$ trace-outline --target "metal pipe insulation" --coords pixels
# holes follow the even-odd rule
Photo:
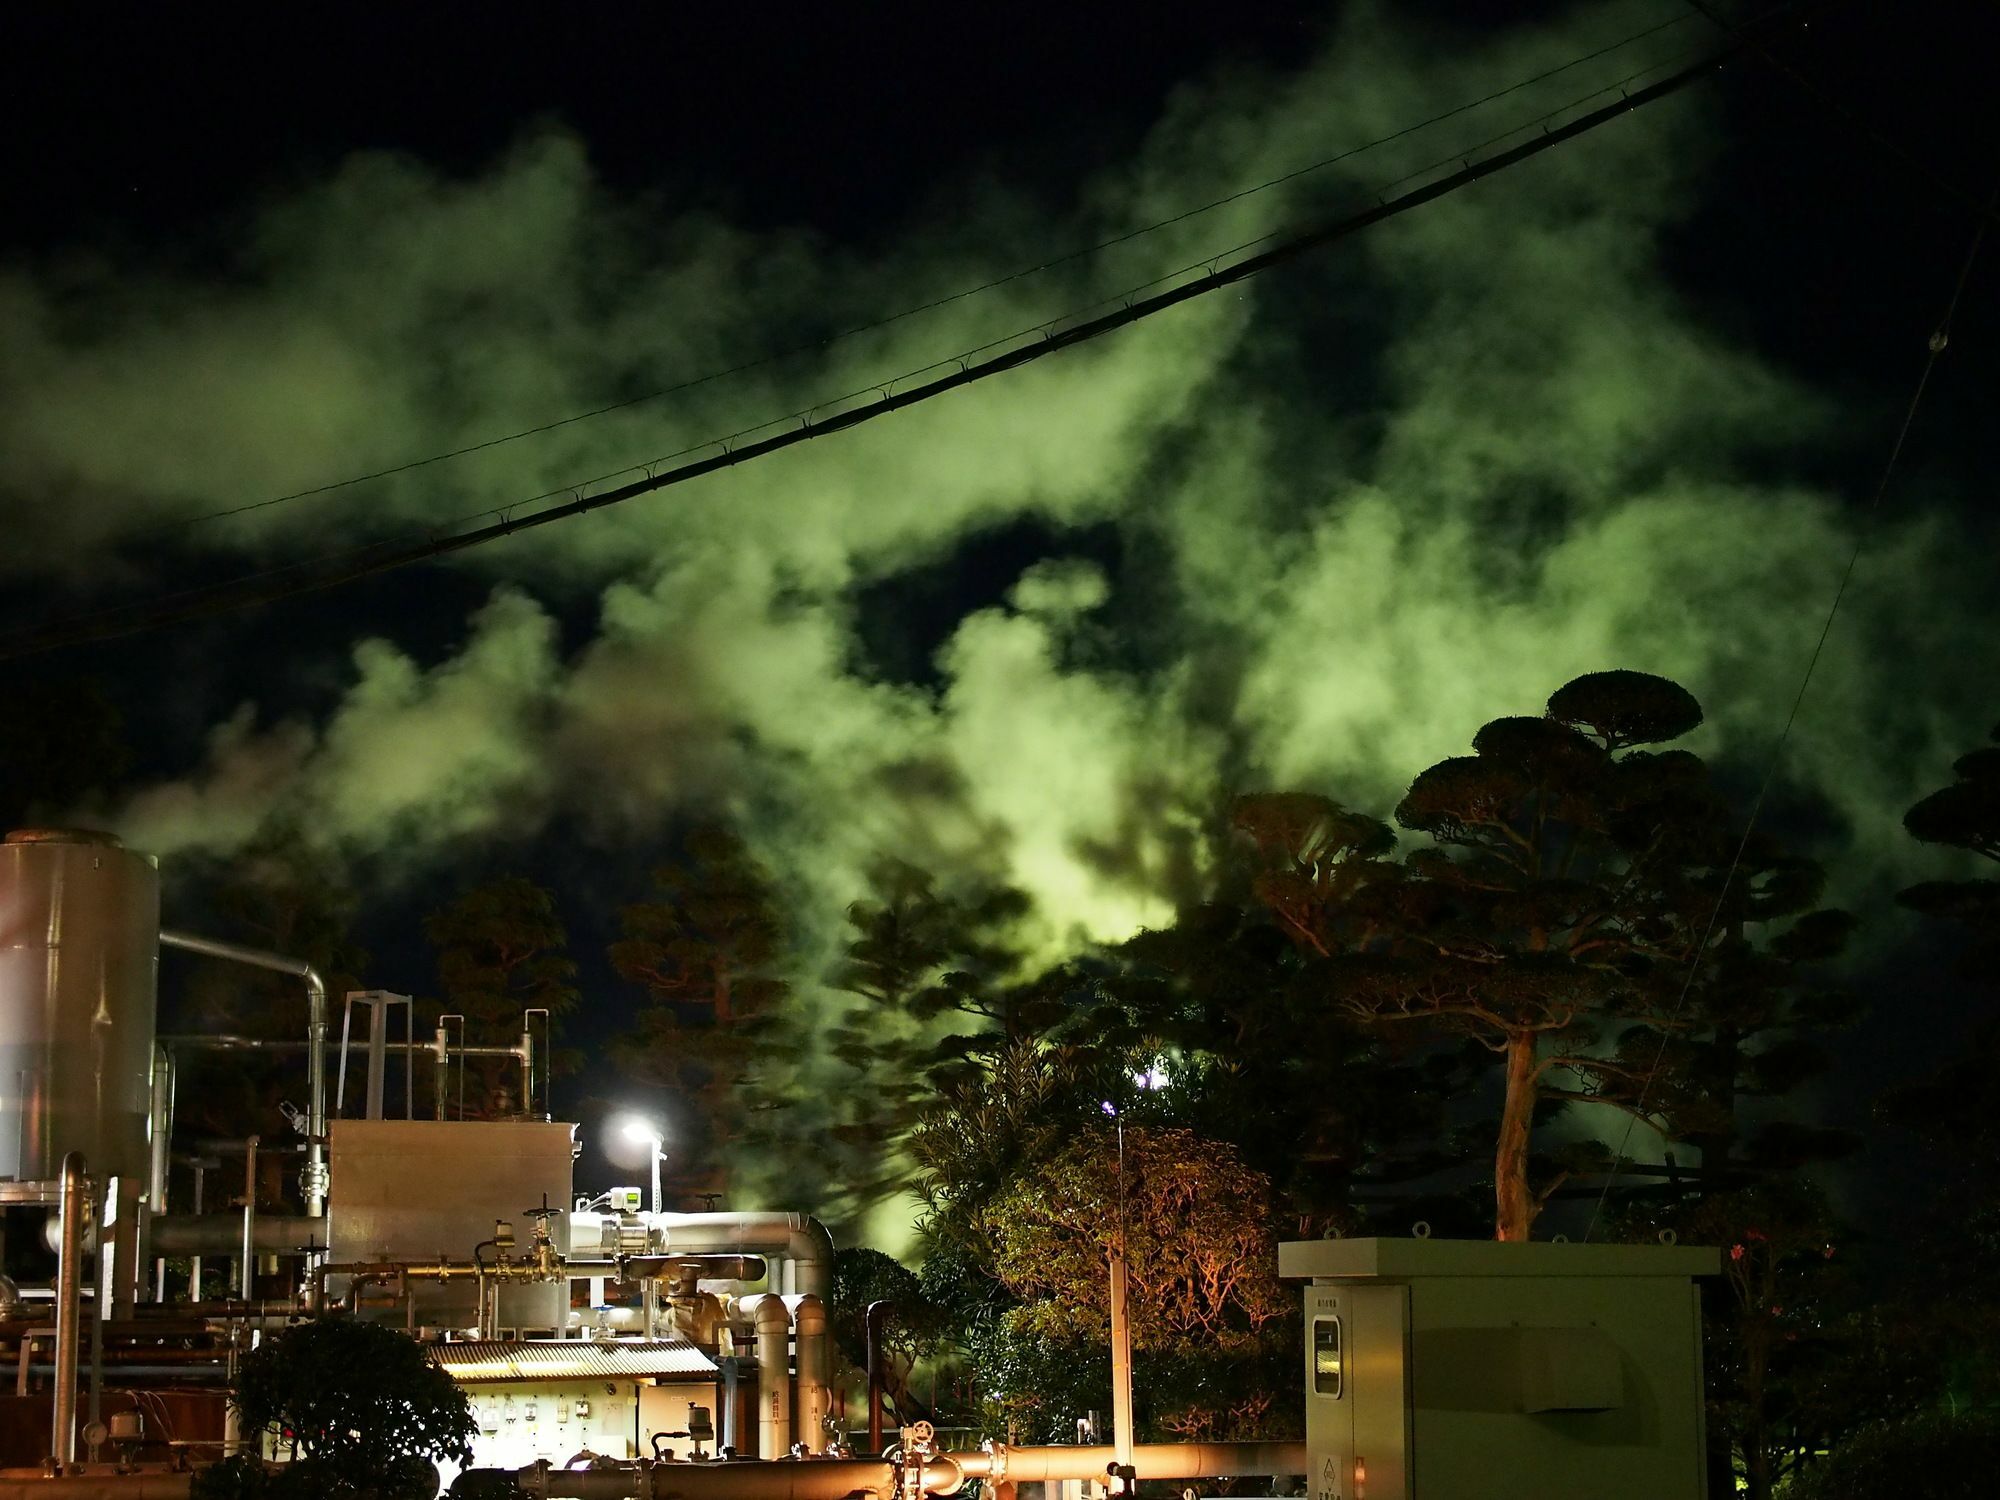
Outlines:
[[[467,1472],[508,1477],[534,1500],[845,1500],[852,1495],[890,1497],[896,1490],[896,1468],[879,1460],[787,1460],[778,1462],[744,1461],[701,1463],[671,1462],[601,1470],[565,1470],[538,1464],[515,1471],[471,1470]],[[931,1459],[923,1473],[926,1494],[952,1496],[963,1486],[962,1472],[949,1458]]]
[[[74,1464],[76,1445],[76,1402],[83,1246],[83,1224],[88,1188],[83,1154],[72,1151],[64,1157],[61,1176],[60,1216],[61,1232],[56,1304],[55,1384],[50,1455],[59,1474]]]
[[[327,1182],[325,1139],[327,1132],[325,1105],[325,1048],[327,1013],[325,984],[316,969],[302,959],[162,928],[159,935],[160,945],[291,975],[303,981],[308,997],[307,1049],[307,1161],[300,1180],[308,1214],[316,1216],[324,1213]]]
[[[789,1343],[793,1316],[782,1297],[767,1292],[739,1300],[737,1307],[753,1321],[758,1372],[758,1458],[769,1460],[784,1458],[791,1447],[791,1392]]]
[[[1259,1475],[1300,1475],[1308,1473],[1306,1448],[1304,1443],[1195,1443],[1134,1445],[1130,1459],[1140,1479],[1214,1478]],[[1025,1481],[1102,1479],[1120,1454],[1115,1445],[1065,1445],[1014,1447],[995,1443],[978,1452],[946,1455],[957,1463],[966,1477],[1002,1483]]]
[[[833,1393],[825,1372],[830,1363],[828,1347],[828,1320],[825,1305],[818,1296],[809,1294],[784,1299],[791,1308],[797,1345],[796,1366],[796,1412],[797,1440],[803,1442],[809,1455],[822,1453],[828,1444]]]
[[[699,1212],[650,1214],[642,1217],[666,1234],[667,1253],[720,1251],[768,1255],[792,1263],[795,1285],[771,1290],[809,1293],[825,1299],[830,1295],[834,1249],[831,1235],[824,1224],[809,1215],[792,1212],[747,1213]]]
[[[242,1220],[240,1214],[174,1214],[153,1220],[152,1245],[155,1254],[165,1256],[236,1253],[242,1246]],[[326,1218],[290,1215],[258,1214],[251,1242],[256,1253],[281,1255],[304,1254],[303,1247],[313,1241],[317,1251],[325,1250],[328,1225]]]
[[[188,1500],[193,1475],[187,1472],[108,1474],[69,1477],[55,1483],[38,1471],[0,1470],[0,1500],[47,1500],[57,1495],[73,1500]]]
[[[888,1497],[897,1491],[897,1466],[878,1459],[641,1464],[611,1470],[558,1470],[541,1463],[516,1471],[473,1471],[506,1475],[536,1500],[842,1500],[857,1493]],[[1112,1446],[1062,1446],[1011,1448],[996,1443],[979,1452],[939,1454],[926,1462],[922,1478],[925,1493],[943,1498],[956,1494],[970,1478],[998,1483],[1025,1480],[1102,1480],[1116,1453]],[[1140,1478],[1181,1479],[1307,1473],[1304,1443],[1138,1445],[1132,1455]]]

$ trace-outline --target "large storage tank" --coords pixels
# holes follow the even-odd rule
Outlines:
[[[159,903],[156,861],[128,850],[113,835],[81,830],[26,830],[9,833],[0,847],[0,1179],[41,1182],[58,1177],[65,1152],[83,1151],[94,1176],[122,1175],[144,1183],[149,1166],[148,1123],[156,1009]]]

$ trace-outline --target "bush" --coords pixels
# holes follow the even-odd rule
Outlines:
[[[1848,1438],[1792,1486],[1787,1500],[1905,1500],[1914,1495],[1926,1500],[1983,1500],[1994,1493],[1995,1475],[2000,1472],[2000,1418],[1987,1412],[1956,1415],[1936,1414],[1863,1428]]]
[[[233,1400],[247,1441],[274,1434],[297,1454],[291,1462],[269,1472],[252,1456],[238,1456],[197,1475],[194,1500],[432,1500],[438,1482],[432,1459],[468,1462],[476,1426],[465,1393],[409,1338],[397,1330],[333,1316],[291,1327],[269,1338],[243,1359]]]

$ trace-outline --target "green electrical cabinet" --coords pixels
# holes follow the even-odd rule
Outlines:
[[[1309,1282],[1304,1289],[1305,1398],[1310,1500],[1705,1500],[1700,1309],[1695,1278],[1720,1269],[1716,1250],[1675,1246],[1378,1239],[1295,1241],[1279,1246],[1280,1276]]]

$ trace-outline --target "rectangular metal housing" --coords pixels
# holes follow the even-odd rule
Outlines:
[[[1411,1240],[1294,1241],[1280,1246],[1280,1275],[1312,1280],[1304,1289],[1306,1422],[1312,1500],[1540,1500],[1549,1495],[1617,1495],[1622,1500],[1702,1500],[1705,1490],[1700,1313],[1695,1277],[1719,1270],[1717,1251],[1687,1247]]]
[[[543,1122],[338,1119],[330,1122],[329,1261],[334,1262],[469,1260],[476,1245],[492,1237],[496,1220],[513,1224],[518,1253],[525,1253],[534,1224],[525,1214],[543,1205],[562,1211],[548,1226],[558,1247],[568,1246],[567,1212],[572,1200],[575,1125]],[[476,1299],[475,1284],[468,1280],[419,1287],[415,1321],[430,1326],[471,1327]],[[546,1288],[529,1285],[508,1288],[503,1296],[502,1326],[559,1326],[567,1307],[566,1293],[554,1282],[559,1303],[553,1321],[509,1322],[508,1303],[547,1301]],[[328,1294],[338,1297],[346,1291],[343,1278],[328,1277]]]

